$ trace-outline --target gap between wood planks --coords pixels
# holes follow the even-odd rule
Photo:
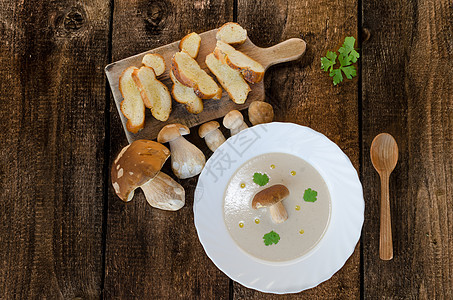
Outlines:
[[[108,201],[109,193],[108,193],[110,182],[109,183],[110,155],[110,87],[107,79],[105,76],[105,103],[104,114],[105,118],[104,122],[105,126],[104,155],[104,167],[103,165],[104,177],[103,202],[102,217],[103,215],[102,226],[101,259],[101,288],[100,299],[104,299],[104,292],[106,272],[106,250],[108,207]],[[107,48],[108,52],[107,55],[108,63],[112,63],[112,52],[113,22],[114,0],[110,0],[109,3],[110,9],[109,16],[108,44]]]
[[[362,62],[361,64],[363,58],[362,53],[362,41],[363,43],[362,34],[363,29],[362,10],[362,0],[358,0],[357,5],[357,43],[359,50],[360,55],[360,59],[357,64],[358,72],[358,86],[357,90],[358,94],[358,103],[357,107],[358,111],[358,130],[359,162],[359,178],[362,183],[363,177],[363,148],[362,115]],[[364,299],[364,262],[364,252],[362,234],[360,237],[360,244],[359,248],[360,254],[359,266],[360,282],[360,299]]]

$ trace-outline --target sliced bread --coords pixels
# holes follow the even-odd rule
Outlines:
[[[216,39],[224,42],[228,44],[238,45],[243,43],[246,41],[247,37],[247,31],[238,24],[233,22],[229,22],[224,24],[224,25],[220,27],[216,35]]]
[[[159,76],[163,74],[165,70],[165,61],[163,57],[159,54],[155,53],[151,54],[147,54],[143,57],[142,62],[142,64],[153,69],[155,73],[156,76]]]
[[[128,67],[122,74],[119,79],[119,89],[123,97],[123,100],[120,105],[121,110],[123,114],[128,120],[126,124],[127,130],[133,133],[137,133],[141,129],[144,127],[145,113],[145,107],[138,88],[135,83],[132,77],[132,73],[136,70],[139,70],[135,67]]]
[[[144,66],[139,69],[133,70],[132,77],[138,88],[140,92],[144,105],[151,110],[152,115],[159,121],[166,121],[170,115],[171,109],[171,97],[169,92],[167,88],[163,83],[156,79],[155,71],[152,68]]]
[[[193,32],[184,37],[180,42],[179,45],[179,49],[188,53],[192,58],[196,58],[198,55],[200,47],[201,42],[201,38],[197,33]]]
[[[241,72],[246,80],[251,83],[255,83],[259,82],[263,79],[264,73],[264,67],[259,63],[245,54],[237,50],[233,47],[226,43],[221,41],[217,41],[216,47],[214,51],[214,55],[223,63],[227,64],[231,67]]]
[[[221,87],[218,91],[218,92],[215,96],[210,99],[214,100],[220,100],[222,97],[222,90]]]
[[[249,86],[239,71],[232,68],[226,64],[222,64],[212,53],[206,56],[206,64],[212,73],[216,76],[218,81],[227,92],[232,100],[237,104],[242,104],[246,101],[248,94],[251,90]]]
[[[172,93],[173,98],[179,103],[185,104],[185,106],[188,112],[193,114],[197,114],[203,111],[203,101],[198,97],[196,95],[193,89],[182,84],[176,79],[172,71],[170,71],[170,77],[173,82]]]
[[[185,86],[192,87],[199,98],[206,99],[210,99],[216,96],[221,92],[221,88],[217,84],[198,64],[190,55],[182,51],[175,53],[172,59],[172,70],[176,79]]]

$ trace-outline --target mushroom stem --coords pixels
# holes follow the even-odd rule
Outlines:
[[[239,127],[235,128],[231,128],[230,130],[231,136],[232,136],[238,133],[243,130],[248,128],[247,124],[244,122],[242,122],[242,123]]]
[[[282,202],[279,202],[273,205],[274,206],[269,207],[269,211],[271,215],[271,217],[274,223],[278,224],[282,223],[287,220],[288,216],[287,212]]]
[[[276,184],[261,191],[256,194],[255,195],[252,201],[252,208],[257,209],[263,207],[268,207],[271,218],[273,222],[277,224],[282,223],[287,220],[288,216],[287,212],[285,208],[281,202],[288,197],[290,193],[287,187],[281,184]]]
[[[232,136],[247,128],[249,128],[248,127],[244,121],[243,118],[242,114],[237,110],[232,110],[224,116],[223,123],[223,124],[226,128],[230,129],[231,136]]]
[[[171,151],[171,161],[172,169],[174,173],[178,178],[183,179],[189,178],[198,175],[202,170],[205,164],[206,159],[202,151],[195,146],[184,138],[181,136],[169,142]]]
[[[149,181],[143,185],[141,187],[145,195],[146,199],[151,206],[157,208],[164,210],[174,211],[178,210],[184,206],[185,202],[185,192],[183,187],[169,176],[165,173],[159,172],[155,178]]]
[[[216,129],[208,133],[205,137],[205,141],[209,149],[213,152],[222,144],[224,143],[226,139],[220,130]]]

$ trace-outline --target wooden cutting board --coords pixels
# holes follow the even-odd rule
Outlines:
[[[250,84],[251,90],[245,103],[240,105],[236,104],[230,100],[228,94],[224,91],[220,100],[204,100],[204,110],[200,113],[196,115],[188,113],[183,104],[172,101],[172,111],[169,118],[166,122],[162,122],[155,119],[151,114],[150,110],[146,108],[145,123],[144,128],[136,134],[127,131],[126,126],[127,119],[123,115],[120,109],[120,104],[123,98],[119,90],[119,77],[125,69],[131,66],[140,67],[143,56],[149,53],[158,53],[164,57],[166,65],[166,71],[157,78],[161,81],[171,90],[172,83],[169,74],[172,56],[179,50],[179,41],[115,62],[106,66],[105,70],[113,95],[127,138],[130,143],[138,139],[155,139],[162,127],[168,124],[175,123],[182,123],[190,128],[208,121],[222,117],[230,111],[234,109],[240,110],[246,108],[254,101],[263,101],[265,98],[265,93],[263,81],[255,84]],[[266,70],[273,65],[298,59],[303,55],[306,49],[306,44],[302,39],[294,38],[285,41],[269,48],[262,48],[255,46],[248,37],[246,42],[236,48],[261,63]],[[210,73],[205,63],[205,57],[214,50],[216,43],[216,36],[217,28],[200,34],[201,38],[201,44],[197,62],[204,69],[216,80],[215,76]]]

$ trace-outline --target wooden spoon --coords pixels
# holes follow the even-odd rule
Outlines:
[[[396,166],[398,158],[398,147],[394,138],[389,133],[381,133],[375,137],[372,143],[370,152],[372,164],[380,176],[381,182],[381,193],[380,226],[380,258],[383,260],[391,260],[393,256],[392,234],[391,229],[391,219],[389,197],[389,176]]]

